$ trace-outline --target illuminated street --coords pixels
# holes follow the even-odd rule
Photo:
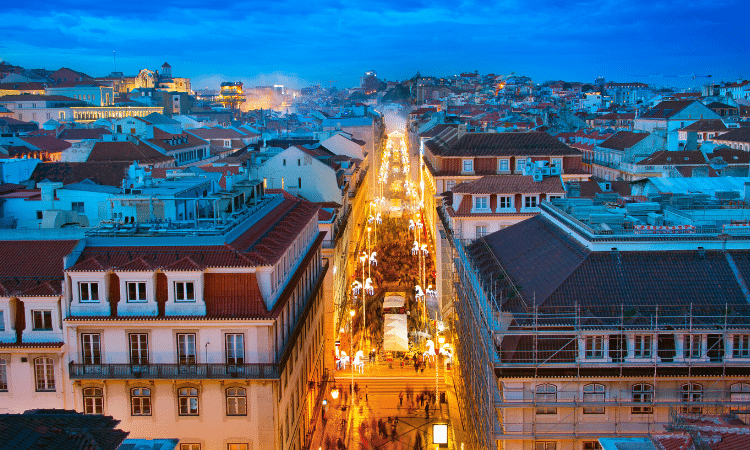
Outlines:
[[[332,394],[328,397],[324,409],[327,420],[313,445],[335,448],[339,438],[348,449],[374,449],[427,448],[432,441],[433,425],[451,423],[450,409],[456,405],[451,375],[453,362],[450,330],[444,329],[437,302],[435,283],[434,243],[428,234],[424,213],[424,194],[418,167],[413,166],[403,132],[391,130],[379,159],[380,165],[375,175],[374,198],[367,198],[365,217],[353,219],[362,228],[353,234],[362,237],[350,255],[348,305],[338,337]]]

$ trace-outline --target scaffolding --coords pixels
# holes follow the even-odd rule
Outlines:
[[[467,251],[468,242],[453,237],[442,210],[437,210],[453,254],[453,269],[457,365],[456,388],[466,430],[471,430],[471,448],[497,448],[503,440],[582,440],[610,436],[644,436],[665,430],[670,421],[669,409],[685,413],[736,414],[746,421],[750,412],[750,303],[715,305],[696,299],[694,303],[666,305],[537,305],[533,294],[526,299],[482,240],[472,246],[474,253]]]

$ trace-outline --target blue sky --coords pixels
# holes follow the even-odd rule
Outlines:
[[[133,75],[143,68],[157,69],[166,60],[173,66],[173,75],[193,78],[193,88],[216,88],[221,81],[242,80],[251,84],[283,83],[297,88],[312,83],[345,87],[355,85],[363,71],[376,70],[381,78],[392,80],[408,78],[415,74],[443,75],[477,70],[481,73],[524,74],[539,82],[550,79],[593,81],[598,75],[614,81],[641,81],[659,85],[696,83],[690,75],[712,75],[714,81],[750,78],[750,28],[747,24],[750,2],[737,0],[638,1],[612,0],[563,2],[554,0],[460,1],[431,0],[341,1],[300,0],[221,3],[187,0],[177,3],[137,0],[118,2],[79,0],[47,0],[40,2],[15,1],[0,8],[0,59],[23,67],[56,69],[65,66],[96,76],[107,75],[115,68],[112,51],[116,51],[116,69]]]

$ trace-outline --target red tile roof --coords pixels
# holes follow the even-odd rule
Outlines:
[[[719,136],[716,136],[712,139],[715,141],[724,141],[744,143],[750,143],[750,128],[743,127],[741,128],[733,129]]]
[[[580,151],[572,148],[547,133],[539,132],[520,133],[515,131],[508,133],[468,133],[463,136],[446,150],[438,155],[443,157],[486,156],[497,156],[520,155],[524,156],[559,155],[581,155]]]
[[[78,243],[78,241],[72,240],[53,241],[49,240],[36,240],[34,241],[0,241],[0,267],[0,295],[37,296],[60,295],[61,291],[60,282],[63,278],[63,259],[70,254]]]
[[[697,100],[675,100],[673,101],[663,101],[645,112],[638,118],[643,119],[668,119],[672,117],[696,101]]]
[[[72,146],[69,142],[50,136],[31,136],[19,138],[29,145],[39,150],[51,153],[59,153]]]
[[[238,140],[249,136],[240,133],[233,129],[228,129],[215,127],[213,128],[194,128],[189,130],[188,133],[196,135],[196,136],[205,140],[214,140],[223,139]]]
[[[539,182],[535,182],[532,176],[520,175],[488,175],[475,180],[464,182],[454,186],[452,190],[453,194],[521,194],[536,193],[565,194],[560,178],[556,176],[546,177]]]
[[[148,143],[165,151],[170,151],[175,150],[210,145],[207,141],[189,133],[177,134],[173,134],[165,132],[157,128],[154,128],[154,138],[146,140]],[[181,139],[187,138],[186,143]],[[176,142],[173,145],[172,142]]]
[[[644,133],[627,131],[623,131],[619,131],[598,145],[603,148],[613,149],[622,151],[630,148],[637,144],[650,135],[648,133]]]
[[[687,126],[680,129],[680,131],[694,131],[698,132],[715,131],[725,131],[728,129],[722,120],[718,119],[701,119]]]
[[[174,158],[170,156],[165,155],[143,143],[135,144],[129,141],[112,141],[108,142],[97,142],[94,146],[88,158],[87,162],[124,162],[131,163],[137,161],[141,164],[145,165],[158,164],[174,164]]]
[[[706,163],[706,159],[701,151],[696,150],[692,151],[657,151],[648,158],[637,163],[637,165],[701,165]]]
[[[110,135],[111,133],[108,129],[104,128],[69,128],[64,130],[59,136],[59,139],[66,140],[100,139],[101,139],[103,135]]]
[[[46,180],[68,184],[77,183],[87,179],[99,184],[118,187],[122,187],[122,181],[126,176],[130,162],[56,162],[38,163],[29,178],[37,183]]]

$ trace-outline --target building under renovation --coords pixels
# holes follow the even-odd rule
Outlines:
[[[467,423],[471,423],[473,448],[541,450],[600,450],[599,438],[648,436],[664,431],[677,415],[734,413],[746,422],[750,407],[750,208],[723,192],[714,197],[690,195],[652,197],[649,202],[623,204],[579,199],[560,199],[542,203],[540,215],[468,243],[445,234],[453,249],[458,366],[457,389]]]

